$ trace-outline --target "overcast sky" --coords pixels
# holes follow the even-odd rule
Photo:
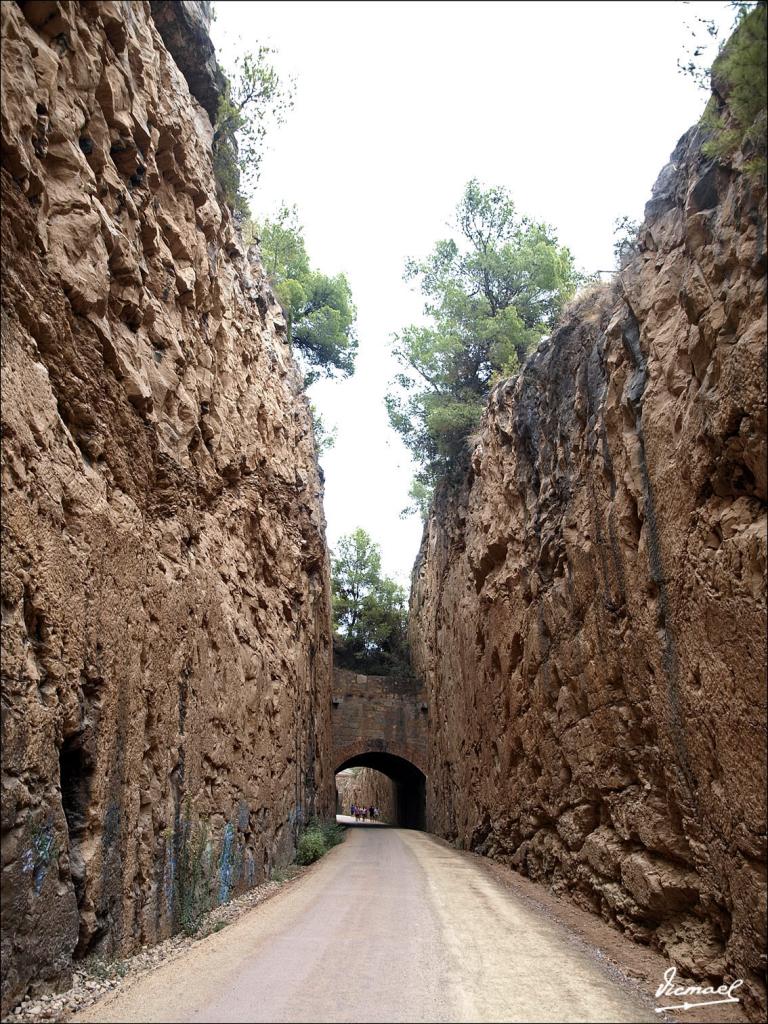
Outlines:
[[[405,258],[424,256],[441,236],[468,179],[508,187],[520,211],[554,225],[584,271],[611,269],[614,219],[625,214],[640,220],[651,187],[681,134],[700,117],[706,97],[676,66],[685,53],[696,14],[731,23],[726,3],[714,2],[410,2],[254,2],[218,0],[212,36],[226,68],[235,55],[265,44],[275,47],[278,70],[296,78],[296,104],[285,125],[271,134],[261,178],[251,202],[256,217],[274,212],[282,200],[298,205],[311,262],[326,273],[346,272],[358,309],[359,352],[356,375],[347,381],[318,383],[311,394],[325,421],[338,429],[336,445],[324,458],[329,543],[360,525],[381,545],[385,571],[407,585],[422,533],[419,518],[400,519],[412,474],[408,454],[388,424],[382,398],[397,367],[388,351],[391,334],[421,316],[421,299],[401,280]]]

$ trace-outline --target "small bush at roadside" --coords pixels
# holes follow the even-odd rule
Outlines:
[[[342,842],[345,836],[345,827],[332,819],[321,824],[320,826],[326,845],[330,848]]]
[[[309,828],[302,833],[299,839],[297,847],[296,860],[299,865],[307,865],[312,863],[324,855],[328,849],[321,830],[317,828]]]
[[[343,841],[345,831],[343,827],[332,820],[324,822],[313,819],[304,830],[298,839],[296,858],[297,864],[306,865],[313,863],[325,854],[329,849]]]

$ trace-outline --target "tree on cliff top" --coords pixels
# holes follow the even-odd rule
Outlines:
[[[344,274],[329,276],[311,268],[296,207],[282,206],[274,218],[247,225],[246,239],[258,240],[264,267],[286,315],[290,339],[307,365],[305,381],[308,386],[321,375],[349,377],[354,371],[354,363],[358,345],[355,330],[356,311],[349,284]]]
[[[407,326],[394,340],[394,352],[403,367],[386,399],[390,421],[420,465],[416,483],[426,488],[451,468],[467,437],[478,423],[490,390],[497,380],[513,374],[531,348],[552,329],[562,307],[582,280],[569,250],[559,244],[553,227],[518,214],[507,190],[501,187],[482,188],[476,179],[469,182],[458,205],[452,237],[438,242],[427,259],[407,262],[404,279],[418,281],[432,326]]]
[[[293,82],[284,83],[271,62],[272,49],[261,45],[255,53],[246,53],[236,59],[233,71],[219,100],[213,142],[213,161],[214,171],[223,199],[245,217],[248,213],[248,204],[242,189],[258,181],[265,148],[265,139],[271,128],[280,125],[293,105]]]
[[[405,591],[396,582],[382,575],[380,550],[365,530],[359,528],[352,533],[340,538],[332,563],[332,586],[336,660],[341,666],[371,674],[383,674],[407,671],[406,631],[407,605]]]
[[[768,92],[768,3],[732,0],[730,6],[736,13],[729,38],[720,41],[718,54],[711,66],[703,62],[702,55],[706,52],[708,39],[717,40],[720,30],[714,20],[701,17],[695,18],[696,26],[691,27],[692,44],[684,59],[678,61],[679,70],[692,78],[702,88],[713,93],[701,121],[708,136],[702,147],[704,154],[728,164],[740,150],[745,156],[743,168],[750,176],[765,179],[767,166]]]
[[[768,154],[768,6],[764,0],[758,4],[735,3],[737,15],[733,33],[723,46],[711,69],[713,94],[701,122],[711,135],[702,148],[705,154],[727,162],[740,150],[746,155],[745,170],[749,174],[765,180]]]

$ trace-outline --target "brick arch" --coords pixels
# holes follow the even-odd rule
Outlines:
[[[333,705],[331,711],[334,769],[351,758],[374,753],[387,754],[400,758],[414,766],[422,775],[426,776],[428,710],[422,683],[414,678],[363,675],[341,668],[335,668],[333,679]]]

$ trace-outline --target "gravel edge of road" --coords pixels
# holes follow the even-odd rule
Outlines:
[[[156,944],[142,947],[139,952],[124,958],[91,958],[78,963],[73,974],[72,985],[66,990],[36,997],[28,997],[2,1019],[0,1024],[29,1024],[41,1021],[65,1024],[81,1011],[162,965],[178,958],[203,939],[240,919],[245,913],[261,905],[289,887],[297,883],[324,859],[307,866],[290,865],[285,871],[290,873],[285,878],[265,881],[226,903],[215,907],[205,915],[199,928],[191,935],[179,932]]]
[[[523,876],[512,868],[474,852],[460,849],[438,836],[424,832],[425,836],[436,844],[469,859],[503,889],[511,893],[533,912],[558,927],[566,940],[583,955],[590,957],[609,979],[650,1009],[655,1010],[654,991],[671,962],[659,953],[637,943],[595,915],[581,908],[566,896],[558,896],[545,886]],[[72,987],[65,991],[25,1000],[2,1020],[2,1024],[28,1024],[35,1021],[67,1023],[76,1014],[167,962],[175,960],[204,938],[238,920],[244,915],[304,878],[323,861],[324,857],[307,867],[291,866],[289,878],[262,883],[226,904],[216,907],[206,915],[200,928],[191,936],[179,933],[124,959],[84,961],[75,970]],[[738,1004],[726,1007],[701,1007],[695,1019],[697,1024],[749,1024],[749,1019]],[[687,1015],[656,1014],[660,1022],[694,1021]],[[693,980],[679,974],[677,984],[696,984]]]
[[[634,941],[601,918],[581,908],[568,897],[555,894],[549,887],[525,877],[511,867],[472,851],[459,849],[451,843],[431,833],[424,833],[438,844],[469,858],[505,890],[510,891],[534,912],[542,915],[558,927],[571,943],[593,959],[611,980],[652,1010],[657,1008],[653,993],[662,980],[663,971],[671,967],[671,961],[659,953]],[[702,1007],[697,1013],[694,1024],[751,1024],[740,1003],[728,1006]],[[659,1013],[654,1016],[661,1022],[694,1022],[688,1014]],[[697,985],[695,980],[678,973],[676,985]]]

